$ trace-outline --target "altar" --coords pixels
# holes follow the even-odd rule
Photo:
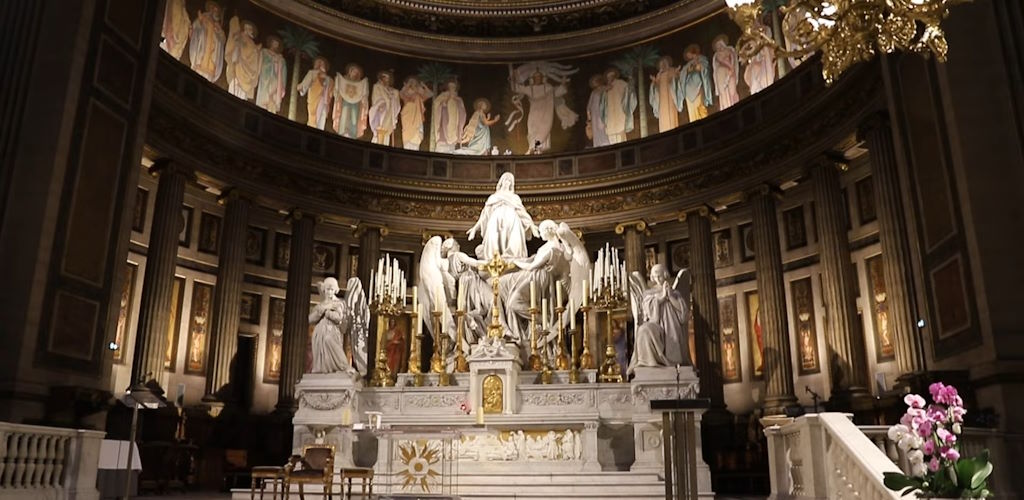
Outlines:
[[[375,492],[385,495],[437,495],[477,498],[663,498],[665,493],[661,417],[649,409],[651,399],[696,399],[700,380],[690,364],[685,335],[689,309],[688,282],[682,272],[673,279],[662,265],[652,267],[650,281],[638,273],[627,274],[616,249],[604,247],[593,263],[577,233],[563,223],[546,220],[536,226],[514,191],[514,176],[505,173],[468,235],[471,241],[478,233],[483,241],[470,257],[453,238],[430,237],[423,249],[409,307],[407,277],[397,262],[385,255],[380,260],[365,292],[357,277],[349,280],[343,300],[333,277],[320,284],[323,301],[313,308],[312,369],[296,386],[293,449],[298,454],[309,443],[333,445],[335,467],[373,467]],[[612,312],[630,310],[637,342],[628,366],[622,366],[610,337]],[[403,346],[383,336],[390,321],[408,315],[415,332],[407,338],[408,365],[395,362]],[[696,490],[701,498],[713,498],[709,471],[696,440]],[[538,235],[545,243],[532,255],[527,255],[526,239]],[[370,345],[371,318],[376,318],[376,345]],[[428,335],[433,346],[428,359],[422,346]],[[594,313],[601,311],[607,324],[599,325]],[[695,417],[699,436],[699,412]]]

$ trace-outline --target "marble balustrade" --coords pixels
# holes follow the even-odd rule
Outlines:
[[[105,433],[98,431],[68,429],[0,422],[0,499],[62,499],[66,498],[87,499],[99,499],[99,491],[95,488],[100,445]]]

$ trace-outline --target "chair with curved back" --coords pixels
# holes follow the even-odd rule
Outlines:
[[[289,499],[290,484],[298,484],[300,499],[304,499],[303,484],[320,484],[323,488],[323,498],[332,498],[332,485],[334,473],[334,467],[335,449],[333,445],[323,444],[311,444],[303,447],[302,456],[293,456],[284,469],[284,499]]]

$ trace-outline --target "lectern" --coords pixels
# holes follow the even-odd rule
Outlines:
[[[697,460],[698,444],[697,427],[697,416],[709,407],[710,400],[704,397],[694,399],[672,399],[650,400],[650,410],[662,413],[662,441],[665,471],[665,500],[698,500]]]

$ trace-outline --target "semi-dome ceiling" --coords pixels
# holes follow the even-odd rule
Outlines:
[[[380,50],[435,59],[496,63],[543,58],[571,57],[611,51],[675,31],[722,9],[725,3],[719,0],[252,0],[257,4],[294,22],[339,39]]]

